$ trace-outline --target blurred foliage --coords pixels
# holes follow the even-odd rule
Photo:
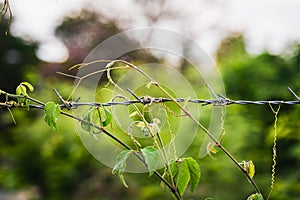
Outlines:
[[[37,199],[163,199],[171,198],[169,194],[161,189],[159,181],[154,177],[149,178],[147,174],[125,174],[129,188],[124,188],[116,175],[111,175],[111,169],[101,164],[88,153],[76,133],[73,121],[62,117],[58,122],[59,130],[55,132],[43,122],[42,112],[36,111],[12,110],[18,124],[14,127],[8,113],[1,109],[0,122],[0,189],[4,191],[15,191],[32,187],[37,188]],[[99,20],[99,16],[86,13],[82,15],[67,19],[57,28],[57,35],[61,37],[70,51],[70,60],[64,65],[51,64],[38,61],[35,55],[36,44],[29,44],[10,35],[0,37],[0,88],[12,92],[18,83],[24,80],[32,83],[36,89],[34,94],[36,98],[43,100],[57,100],[52,91],[53,86],[65,97],[69,94],[73,85],[68,79],[64,80],[48,72],[53,69],[62,71],[72,64],[80,63],[94,45],[120,30],[113,23]],[[284,56],[272,55],[267,52],[257,55],[250,55],[245,48],[246,44],[243,35],[239,33],[233,33],[222,41],[216,55],[217,64],[222,74],[228,97],[234,99],[259,100],[288,100],[295,99],[287,90],[288,85],[297,92],[300,87],[299,77],[300,55],[300,46],[295,45],[290,54]],[[255,105],[231,105],[226,107],[227,116],[225,123],[226,133],[223,139],[224,146],[237,157],[238,161],[252,160],[256,167],[256,172],[254,178],[266,197],[270,189],[271,175],[274,115],[268,105],[259,106]],[[298,117],[300,110],[298,106],[282,106],[279,113],[277,147],[278,154],[276,171],[275,188],[271,200],[297,199],[300,195],[300,142]],[[200,130],[198,135],[185,155],[198,159],[202,175],[199,186],[193,194],[187,194],[186,198],[203,199],[210,196],[214,199],[246,199],[254,190],[241,172],[237,170],[225,155],[219,151],[215,156],[216,161],[208,156],[201,160],[197,158],[203,135]],[[141,62],[158,60],[146,52],[138,54],[133,53],[124,58],[130,61]],[[193,78],[195,74],[185,66],[183,70],[186,76]],[[209,124],[209,117],[204,117],[204,124]],[[195,82],[204,82],[195,78]],[[203,113],[210,109],[205,107]]]
[[[245,49],[245,42],[243,36],[235,33],[225,38],[221,44],[217,54],[217,62],[222,75],[228,97],[234,99],[259,100],[297,100],[286,88],[290,87],[297,93],[300,87],[299,82],[299,55],[300,46],[295,45],[293,48],[293,53],[283,56],[272,55],[266,52],[256,56],[248,54]],[[259,106],[255,105],[239,106],[227,106],[226,129],[227,134],[225,135],[224,142],[225,146],[230,146],[230,150],[236,153],[237,156],[244,160],[253,160],[256,167],[256,173],[255,178],[265,195],[269,192],[271,168],[271,160],[274,130],[274,115],[268,105]],[[299,173],[295,172],[300,168],[300,159],[299,148],[300,140],[297,117],[300,110],[298,106],[288,106],[282,105],[280,109],[279,115],[277,143],[277,159],[275,189],[271,198],[280,200],[287,199],[295,199],[299,197],[300,193],[300,182]],[[227,53],[224,57],[220,56],[225,52]],[[275,110],[279,107],[273,106]],[[237,197],[236,199],[240,199],[243,197]]]
[[[13,37],[9,33],[6,37],[3,33],[0,37],[0,61],[1,65],[0,70],[0,87],[5,88],[10,92],[14,91],[16,86],[21,82],[23,77],[34,68],[35,68],[39,61],[38,60],[35,54],[36,44],[31,44],[25,43],[22,39]],[[4,23],[6,22],[1,22]]]

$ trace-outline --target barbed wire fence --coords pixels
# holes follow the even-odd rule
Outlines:
[[[212,105],[213,106],[226,106],[235,104],[238,105],[292,105],[296,105],[300,104],[300,98],[289,86],[288,89],[291,93],[297,100],[253,100],[255,101],[247,100],[233,100],[224,96],[220,94],[216,95],[209,85],[207,85],[211,93],[215,98],[213,99],[197,99],[179,98],[175,98],[176,102],[181,103],[185,102],[198,104],[202,106]],[[75,109],[81,106],[90,106],[99,107],[118,106],[116,105],[124,106],[128,106],[132,104],[141,104],[146,105],[146,104],[150,105],[154,103],[160,103],[173,102],[173,100],[169,98],[162,97],[158,97],[144,96],[139,97],[127,87],[127,90],[131,95],[135,97],[135,99],[118,102],[116,101],[111,101],[103,103],[97,102],[79,102],[80,97],[73,101],[65,101],[61,96],[56,89],[53,89],[55,93],[58,97],[62,103],[60,104],[60,108]],[[30,104],[29,107],[34,108],[43,109],[45,105]],[[6,107],[11,107],[14,105],[10,105],[8,101]]]
[[[131,89],[127,88],[126,89],[129,94],[135,98],[133,100],[123,96],[120,96],[124,101],[115,101],[117,96],[113,97],[110,101],[102,103],[98,102],[80,102],[80,97],[72,101],[64,99],[54,87],[53,91],[61,102],[58,106],[62,109],[72,110],[82,106],[99,107],[127,106],[135,104],[150,105],[171,102],[178,104],[181,103],[187,104],[188,103],[198,104],[202,106],[207,106],[207,105],[224,107],[235,104],[238,105],[269,105],[275,115],[274,129],[273,158],[271,185],[271,191],[268,196],[267,200],[274,189],[276,158],[277,157],[276,150],[276,138],[277,116],[281,105],[296,105],[300,104],[300,97],[289,87],[287,88],[291,94],[295,97],[296,100],[257,100],[253,101],[249,100],[233,100],[221,94],[216,94],[209,84],[205,84],[213,98],[209,99],[191,99],[188,97],[173,98],[172,96],[166,97],[153,97],[148,95],[139,97]],[[0,91],[0,95],[4,95],[6,98],[4,102],[0,102],[0,107],[6,107],[12,116],[10,108],[19,107],[24,107],[24,101],[26,105],[26,100],[30,102],[27,106],[30,108],[41,109],[45,109],[46,104],[30,97],[26,93],[26,87],[25,90],[21,87],[19,95],[9,94],[1,90]],[[258,194],[262,194],[261,193],[258,187],[247,170],[250,164],[246,161],[246,168],[241,165],[221,144],[218,140],[213,137],[210,132],[203,128],[206,134],[210,136],[215,141],[215,145],[221,149],[242,171],[246,176],[255,189]],[[90,127],[95,125],[65,112],[63,114],[68,116],[83,123],[87,123]],[[98,127],[99,131],[103,131],[111,137],[115,138],[112,134],[108,132],[102,127]],[[9,98],[16,99],[21,98],[23,103],[23,104],[12,100]],[[175,195],[176,192],[173,187],[166,182],[168,186]],[[277,112],[273,109],[272,105],[278,105]],[[156,172],[154,173],[162,180],[164,180],[162,176]],[[183,107],[183,112],[189,116],[187,111]],[[130,149],[126,144],[123,145],[127,148]],[[123,143],[116,138],[117,142]],[[202,124],[198,125],[202,128]],[[31,90],[27,83],[26,85]]]

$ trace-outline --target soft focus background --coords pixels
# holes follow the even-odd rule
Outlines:
[[[0,41],[0,88],[12,93],[20,81],[27,81],[33,84],[36,90],[34,96],[42,100],[57,99],[52,91],[53,86],[64,95],[70,92],[73,84],[72,80],[56,75],[56,71],[65,71],[70,66],[80,63],[94,46],[112,35],[131,28],[151,26],[167,28],[186,34],[198,42],[212,58],[218,67],[226,87],[226,96],[232,99],[261,100],[296,100],[286,88],[291,87],[294,91],[300,93],[300,24],[300,2],[296,0],[260,1],[231,0],[227,1],[217,0],[186,1],[164,0],[130,0],[126,1],[116,0],[105,1],[79,0],[12,0],[10,4],[13,16],[9,32],[5,37],[6,26],[9,14],[1,24]],[[74,131],[73,120],[61,118],[58,131],[53,131],[42,120],[43,113],[36,111],[13,110],[17,125],[13,123],[6,109],[1,108],[0,113],[0,199],[171,199],[170,195],[162,190],[156,178],[141,174],[133,174],[125,175],[130,188],[124,188],[117,176],[111,176],[111,169],[101,164],[89,154]],[[225,146],[240,160],[252,160],[256,167],[255,179],[265,195],[269,192],[271,175],[274,115],[268,105],[262,106],[244,106],[232,105],[227,107],[225,124],[226,134],[223,140]],[[299,106],[282,106],[279,114],[277,146],[278,152],[275,189],[271,199],[277,200],[296,199],[300,197],[300,137],[298,120],[300,111]],[[245,199],[253,192],[252,187],[243,176],[221,152],[215,154],[216,160],[207,157],[203,159],[198,158],[199,145],[196,139],[186,155],[194,155],[201,167],[202,177],[200,185],[193,194],[187,194],[185,198],[204,199],[208,196],[218,200]],[[132,58],[156,60],[152,54],[142,57],[137,56]],[[184,61],[179,67],[186,69]]]

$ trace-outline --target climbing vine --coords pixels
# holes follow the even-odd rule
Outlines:
[[[79,122],[82,130],[88,133],[97,140],[97,135],[104,134],[122,147],[115,160],[115,164],[112,170],[112,174],[117,174],[125,187],[129,187],[126,182],[125,175],[127,164],[132,156],[137,158],[144,166],[147,169],[149,177],[155,175],[162,183],[163,188],[167,188],[175,199],[182,199],[189,185],[192,193],[197,187],[201,178],[201,171],[198,163],[192,156],[184,157],[177,157],[176,146],[173,142],[176,135],[172,130],[172,124],[169,118],[187,117],[205,133],[211,140],[207,146],[207,153],[212,157],[218,150],[224,153],[229,159],[245,176],[255,191],[247,199],[264,199],[263,195],[254,180],[255,172],[255,161],[252,160],[239,162],[222,144],[222,140],[225,135],[224,114],[225,110],[222,111],[221,122],[221,126],[223,133],[220,138],[215,138],[211,132],[197,119],[190,113],[188,104],[192,101],[190,98],[179,99],[174,97],[171,93],[151,76],[138,67],[126,61],[120,60],[101,60],[92,62],[93,64],[98,63],[107,63],[105,68],[88,74],[81,77],[63,73],[58,74],[77,80],[74,88],[67,99],[63,99],[56,89],[53,90],[60,100],[60,104],[51,101],[43,102],[30,96],[29,93],[34,91],[34,87],[28,82],[22,82],[16,89],[16,94],[10,94],[0,89],[0,95],[5,97],[0,106],[7,108],[14,122],[15,120],[11,112],[11,108],[40,109],[44,111],[44,121],[54,130],[59,129],[57,122],[62,115],[73,119]],[[79,98],[72,101],[82,81],[92,76],[105,72],[107,80],[106,89],[110,84],[119,90],[130,94],[133,99],[127,97],[119,94],[112,97],[110,102],[80,102]],[[144,86],[150,90],[152,87],[158,89],[164,97],[139,96],[129,88],[124,91],[114,79],[112,71],[121,70],[135,70],[142,76],[146,77],[149,83]],[[127,117],[134,120],[127,128],[128,139],[121,138],[116,134],[117,130],[113,127],[120,122],[114,111],[116,105],[121,106],[130,106],[131,111]],[[273,154],[273,161],[271,179],[271,191],[266,199],[269,199],[274,188],[275,180],[276,152],[277,122],[280,105],[285,102],[281,101],[276,112],[271,104],[278,104],[278,101],[268,101],[270,107],[275,116],[274,127]],[[165,141],[162,137],[159,116],[165,115],[167,127],[165,131],[168,133],[170,148],[165,148]],[[213,106],[223,106],[230,105],[233,101],[223,96],[219,98],[215,95],[216,99],[208,100],[206,102],[211,102]],[[69,110],[75,110],[81,107],[87,107],[81,116],[77,116],[69,112]],[[69,70],[88,67],[91,63],[87,63],[74,66]],[[134,130],[140,132],[147,141],[142,140],[133,133]],[[152,105],[159,105],[159,109],[154,111]],[[158,166],[161,161],[163,168],[160,170]],[[173,156],[169,157],[167,151],[171,151]],[[199,104],[205,102],[205,100],[199,101]],[[209,84],[207,89],[212,90]],[[123,101],[116,101],[116,99],[122,99]]]

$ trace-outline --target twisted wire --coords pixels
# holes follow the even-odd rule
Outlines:
[[[273,105],[295,105],[300,104],[300,100],[289,101],[277,100],[261,100],[257,101],[241,100],[232,100],[228,98],[226,98],[222,96],[218,99],[196,99],[176,98],[175,100],[180,103],[181,102],[186,102],[199,104],[202,106],[212,105],[213,106],[226,106],[234,104],[241,105],[250,105],[248,104],[257,105],[266,105],[264,104]],[[115,106],[120,105],[127,106],[133,104],[142,104],[146,105],[146,104],[150,105],[154,103],[161,103],[172,102],[173,100],[169,98],[143,96],[138,99],[123,101],[119,102],[113,101],[103,103],[97,102],[80,102],[72,101],[63,103],[65,104],[60,104],[61,109],[62,108],[75,109],[78,107],[83,106],[93,106],[97,107],[104,106],[102,107],[111,106]],[[30,105],[30,107],[37,108],[43,108],[43,105]]]

